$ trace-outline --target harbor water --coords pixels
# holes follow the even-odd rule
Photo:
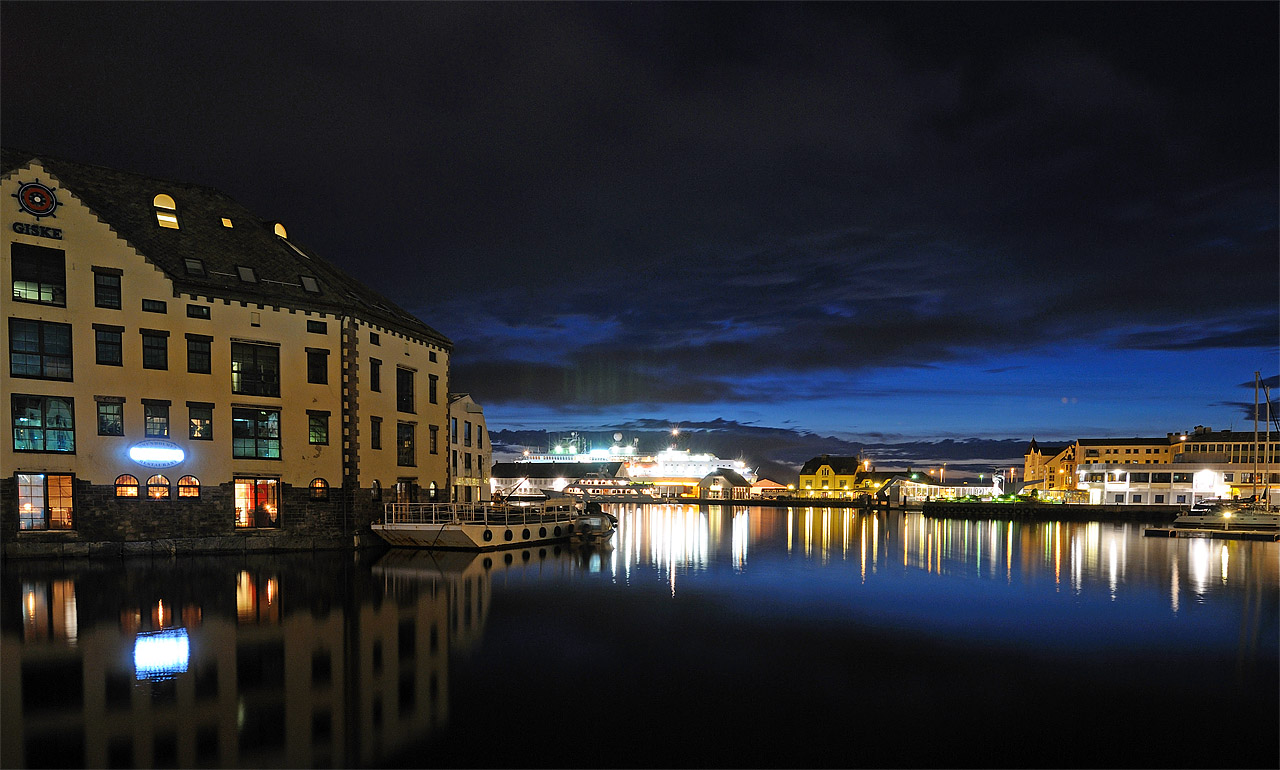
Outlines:
[[[1280,761],[1280,543],[1143,537],[1146,522],[1045,522],[935,519],[919,513],[843,509],[649,505],[614,507],[620,526],[604,546],[552,545],[477,553],[405,550],[119,560],[7,561],[3,568],[0,766],[11,767],[1275,767]]]

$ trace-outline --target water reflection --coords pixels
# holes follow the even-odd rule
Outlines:
[[[1131,639],[1157,646],[1166,634],[1204,650],[1227,649],[1250,676],[1275,669],[1278,545],[1271,543],[1143,538],[1141,524],[939,520],[912,513],[813,508],[654,506],[618,506],[619,525],[613,542],[598,548],[550,546],[478,554],[424,551],[131,561],[6,562],[4,571],[0,644],[1,765],[119,767],[373,767],[431,740],[451,721],[451,674],[460,660],[490,661],[483,649],[496,597],[552,596],[532,614],[621,590],[675,604],[689,593],[713,598],[712,606],[744,602],[757,614],[811,603],[828,624],[854,617],[946,635],[982,631],[1006,638],[1040,626],[1074,644]],[[653,643],[637,638],[637,650],[616,649],[626,636],[611,639],[611,654],[644,658]],[[660,607],[627,604],[634,611],[663,617]],[[717,626],[704,632],[732,639],[736,628]],[[775,624],[783,629],[796,615],[779,615]],[[1124,608],[1081,613],[1080,606]],[[754,664],[737,673],[761,674]]]

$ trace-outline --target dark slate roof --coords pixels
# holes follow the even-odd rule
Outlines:
[[[1028,456],[1038,450],[1042,456],[1048,458],[1053,457],[1061,453],[1069,445],[1039,445],[1033,437],[1026,453]]]
[[[500,462],[493,465],[490,474],[492,478],[521,478],[526,477],[538,479],[561,478],[573,481],[591,474],[601,474],[617,478],[623,464],[619,462],[577,463],[538,462]]]
[[[1169,438],[1134,437],[1130,438],[1114,438],[1078,439],[1077,443],[1081,446],[1140,445],[1147,446],[1168,446],[1174,442]]]
[[[704,477],[703,481],[716,477],[723,478],[735,487],[751,487],[750,482],[747,482],[738,472],[728,469],[719,469]]]
[[[813,475],[822,465],[829,465],[836,475],[851,475],[857,472],[862,461],[861,457],[852,457],[823,455],[811,459],[806,462],[800,471],[800,475]]]
[[[1236,443],[1252,443],[1254,439],[1254,433],[1252,429],[1245,431],[1234,431],[1230,430],[1216,431],[1209,430],[1198,433],[1188,433],[1186,442],[1179,441],[1176,443],[1204,443],[1213,442]],[[1260,443],[1266,441],[1266,428],[1260,420],[1259,424],[1258,439]],[[1276,439],[1277,430],[1273,427],[1271,431],[1271,436],[1273,443]],[[1179,437],[1184,434],[1178,434]]]
[[[263,220],[217,189],[188,183],[157,179],[114,169],[74,162],[10,148],[0,149],[0,174],[19,173],[37,158],[54,179],[55,194],[76,196],[150,263],[164,271],[181,293],[340,315],[354,315],[369,323],[451,349],[453,344],[442,334],[345,273],[293,239],[284,239],[274,234],[274,221]],[[161,192],[174,198],[180,229],[162,228],[157,223],[153,200]],[[204,262],[205,276],[189,275],[184,262],[189,257]],[[319,294],[304,291],[299,276],[314,276],[321,290]],[[239,281],[236,266],[253,267],[257,283]],[[220,222],[225,216],[234,224],[230,229]]]

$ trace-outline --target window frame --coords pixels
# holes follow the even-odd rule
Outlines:
[[[59,381],[72,381],[74,377],[74,354],[71,324],[25,318],[11,317],[9,321],[9,354],[10,376],[14,378]],[[15,356],[37,359],[39,373],[20,372],[14,370],[17,363]],[[19,338],[20,329],[28,330],[24,338],[34,330],[35,349],[15,349],[15,343]],[[65,341],[65,354],[52,352],[48,349],[60,341]],[[62,340],[49,340],[55,331],[63,335]],[[65,377],[61,374],[65,366]]]
[[[210,441],[214,440],[213,404],[202,402],[187,402],[188,412],[188,440],[203,441]],[[198,423],[206,427],[205,435],[198,435],[197,427]],[[199,410],[201,416],[196,415]]]
[[[124,426],[123,401],[113,400],[98,400],[96,404],[97,426],[97,435],[102,436],[121,437],[125,435]],[[115,427],[119,428],[116,432],[104,431],[103,426],[104,416],[111,417],[103,412],[115,411]]]
[[[280,507],[280,479],[275,477],[246,475],[233,475],[234,525],[237,530],[252,529],[279,529],[284,521]],[[271,492],[267,495],[269,502],[259,497],[264,488]],[[253,509],[241,508],[242,501],[253,504]],[[242,499],[242,491],[251,491],[251,495]],[[248,485],[247,490],[242,490],[242,482]]]
[[[141,482],[137,477],[131,474],[121,474],[116,479],[114,483],[115,491],[114,497],[119,498],[135,498],[139,497],[141,488]],[[122,490],[128,490],[131,489],[131,493],[122,493]]]
[[[147,479],[145,484],[146,492],[145,499],[152,500],[168,500],[171,496],[171,484],[169,478],[163,474],[154,474]]]
[[[311,348],[305,348],[307,359],[307,383],[328,385],[328,364],[330,351],[325,349]]]
[[[201,486],[199,479],[193,475],[188,474],[179,478],[177,485],[177,497],[181,499],[199,499]]]
[[[111,327],[93,324],[95,351],[95,365],[123,366],[123,327]],[[104,357],[104,352],[113,352],[115,357]]]
[[[281,427],[282,417],[280,408],[247,407],[232,407],[232,455],[234,459],[249,459],[280,460],[282,450]],[[248,423],[252,426],[252,435],[237,435],[237,423],[243,424]],[[249,454],[245,451],[250,441],[253,445],[253,453]],[[271,435],[272,415],[274,415],[274,436]],[[255,413],[253,417],[246,416],[250,413]]]
[[[329,421],[330,413],[308,410],[308,443],[317,446],[327,446],[329,442]]]
[[[168,331],[160,330],[144,329],[140,331],[142,339],[142,368],[150,370],[168,370],[168,349],[167,344],[169,335]]]
[[[144,411],[144,438],[169,439],[171,435],[170,402],[143,399]],[[163,429],[163,433],[158,432],[160,425]]]
[[[415,408],[414,389],[416,377],[416,371],[408,367],[396,366],[396,399],[397,411],[411,414],[415,414]]]
[[[212,374],[212,337],[203,335],[187,334],[185,338],[187,343],[187,373]],[[196,349],[201,345],[205,346],[203,351]],[[203,363],[203,368],[199,367]]]
[[[232,368],[232,394],[279,398],[281,390],[280,375],[280,346],[274,345],[248,342],[232,341],[231,346]],[[256,378],[248,380],[244,377],[247,372],[257,374]],[[274,364],[273,371],[264,364]],[[274,374],[274,381],[268,376]]]
[[[75,527],[75,475],[71,473],[49,473],[45,472],[27,473],[19,471],[14,474],[18,513],[18,532],[47,531],[73,531]],[[61,512],[56,514],[51,501],[49,482],[50,478],[65,479],[65,496],[59,495],[58,500],[67,502],[65,508],[59,506]],[[29,505],[36,499],[29,496],[33,485],[31,481],[24,482],[24,478],[40,478],[40,508],[38,514],[31,513],[34,509]]]
[[[66,254],[64,250],[15,241],[11,243],[11,297],[13,301],[60,307],[66,307]],[[19,294],[19,283],[34,284],[34,289],[25,287],[21,290],[24,294]],[[55,268],[52,264],[56,259],[59,263]],[[35,298],[26,295],[34,291]],[[49,298],[42,299],[47,293]]]
[[[397,435],[396,439],[397,455],[396,461],[398,467],[416,467],[416,458],[415,423],[400,421],[397,425]]]
[[[27,394],[15,393],[10,395],[13,452],[32,453],[75,454],[76,437],[74,397],[39,394]],[[20,400],[39,401],[40,421],[39,426],[25,425],[20,427],[17,409]],[[57,401],[65,402],[65,410],[70,418],[70,426],[47,427],[50,415],[50,404]],[[40,448],[19,448],[19,431],[31,431],[40,433]],[[70,436],[69,449],[49,449],[49,433],[56,432]],[[34,437],[27,437],[26,442],[34,443]],[[30,419],[25,416],[21,419]]]
[[[111,269],[95,268],[93,269],[94,279],[94,306],[100,308],[122,310],[122,272]]]

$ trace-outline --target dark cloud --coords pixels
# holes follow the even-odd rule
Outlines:
[[[4,6],[1,127],[7,144],[221,187],[449,336],[456,344],[449,387],[471,392],[487,406],[543,404],[571,414],[625,405],[772,404],[868,392],[870,374],[900,370],[901,393],[930,404],[930,417],[960,408],[922,392],[915,374],[926,371],[936,393],[961,363],[1022,383],[1034,368],[1010,359],[1080,349],[1114,355],[1192,356],[1209,351],[1276,356],[1279,150],[1278,6],[1266,3],[917,4],[913,3],[510,3],[212,4],[11,3]],[[1064,392],[1090,386],[1096,367],[1085,361],[1063,383]]]

